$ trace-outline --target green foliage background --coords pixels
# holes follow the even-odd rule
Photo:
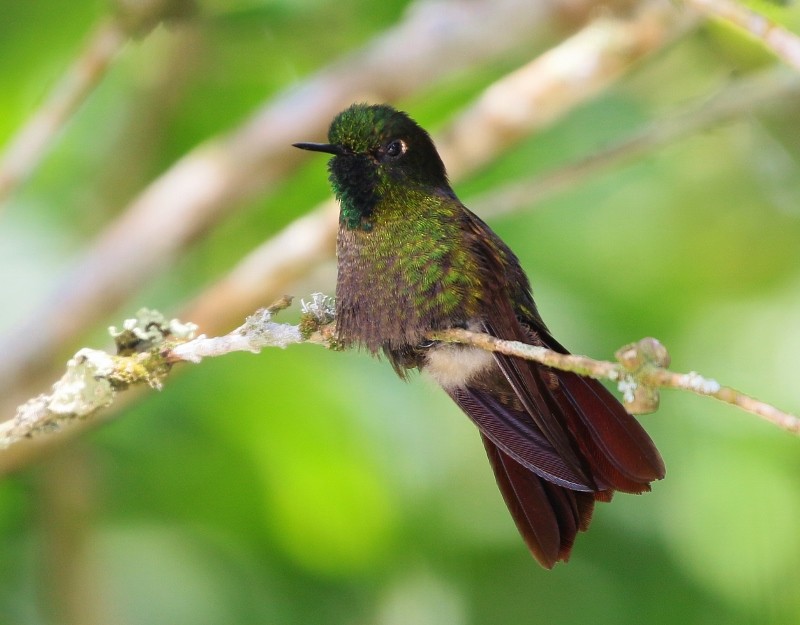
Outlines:
[[[597,509],[592,530],[579,538],[570,564],[541,571],[524,548],[505,510],[473,426],[426,380],[400,383],[387,365],[357,353],[330,353],[312,346],[235,355],[188,367],[160,393],[145,394],[112,422],[0,482],[0,624],[80,623],[198,625],[252,623],[499,625],[528,623],[659,624],[800,623],[800,445],[797,439],[732,408],[682,394],[666,393],[659,412],[643,419],[667,461],[668,477],[645,497],[620,496]],[[491,222],[528,270],[542,312],[556,335],[575,351],[603,358],[625,343],[651,334],[670,348],[676,370],[695,369],[796,413],[800,355],[800,129],[796,99],[749,114],[592,179],[532,208]],[[65,269],[137,191],[199,142],[235,126],[264,100],[371,38],[402,16],[406,3],[398,0],[204,0],[192,48],[175,80],[163,81],[159,68],[171,52],[176,30],[160,27],[145,39],[129,44],[108,77],[71,122],[42,167],[0,212],[0,330],[10,331],[64,279]],[[707,25],[644,64],[613,88],[455,187],[464,201],[511,179],[533,175],[580,157],[742,76],[775,62],[757,44],[718,25]],[[59,77],[106,5],[88,0],[0,1],[0,142],[8,141]],[[170,311],[230,269],[243,254],[329,195],[323,159],[310,159],[268,199],[256,198],[196,243],[108,323],[117,323],[144,304]],[[512,58],[445,80],[399,104],[434,133],[488,85],[525,60]],[[331,264],[298,283],[296,295],[334,290]],[[797,32],[800,9],[753,3]],[[104,343],[101,327],[91,340]]]

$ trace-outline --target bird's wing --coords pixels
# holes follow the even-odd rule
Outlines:
[[[519,419],[534,424],[566,466],[591,490],[620,490],[626,492],[641,492],[649,490],[649,483],[664,476],[665,471],[662,459],[651,439],[639,424],[600,382],[573,373],[556,370],[520,358],[494,353],[495,360],[516,397],[524,408],[524,413],[517,413]],[[467,211],[468,223],[474,234],[471,243],[483,265],[491,313],[484,316],[483,329],[488,333],[499,338],[543,346],[564,353],[565,349],[551,337],[535,310],[524,275],[510,250],[480,219]]]
[[[577,461],[588,475],[596,490],[617,490],[636,493],[647,491],[651,481],[663,478],[665,472],[663,462],[653,442],[641,426],[599,381],[568,372],[552,369],[514,357],[495,354],[495,360],[517,396],[525,407],[528,417],[539,426],[547,439],[571,467]],[[484,329],[494,336],[542,346],[559,351],[564,349],[547,334],[528,331],[521,336],[516,332],[509,334],[503,326],[494,322],[486,323]],[[539,424],[545,424],[547,431]]]
[[[569,465],[542,432],[526,411],[500,399],[496,391],[471,385],[446,388],[449,395],[477,426],[485,439],[489,441],[507,456],[527,471],[532,472],[549,482],[574,490],[583,491],[597,491],[597,485],[582,472],[577,471]]]
[[[557,561],[567,559],[578,531],[588,529],[595,501],[609,501],[615,490],[637,493],[649,490],[651,481],[662,478],[665,472],[661,457],[646,432],[603,385],[596,380],[549,368],[523,359],[494,353],[498,377],[492,382],[474,380],[446,391],[478,426],[500,490],[518,528],[531,552],[542,565],[550,569]],[[464,208],[466,241],[480,263],[484,310],[481,319],[482,329],[495,337],[543,346],[566,354],[565,350],[549,333],[536,310],[526,278],[511,250],[478,218]]]

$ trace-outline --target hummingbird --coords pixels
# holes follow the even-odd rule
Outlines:
[[[432,332],[458,327],[568,353],[550,333],[536,308],[529,281],[516,256],[494,231],[459,200],[450,185],[444,165],[429,134],[406,114],[388,105],[354,104],[333,118],[326,143],[294,143],[294,147],[333,155],[328,165],[330,183],[340,206],[337,242],[336,337],[343,347],[357,347],[385,356],[401,379],[416,369],[430,376],[477,426],[499,488],[519,532],[535,559],[547,569],[569,558],[577,533],[588,529],[596,501],[609,502],[615,491],[641,494],[666,473],[662,458],[648,434],[600,382],[516,357],[489,352],[476,347],[430,340]]]

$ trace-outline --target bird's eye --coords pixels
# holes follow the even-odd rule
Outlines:
[[[401,140],[395,140],[388,144],[385,151],[386,155],[393,158],[397,157],[406,152],[407,146],[405,142]]]

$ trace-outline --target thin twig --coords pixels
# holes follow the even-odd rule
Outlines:
[[[275,323],[272,315],[292,303],[289,297],[249,317],[243,325],[224,336],[190,338],[196,326],[175,321],[166,322],[157,312],[142,310],[136,320],[126,320],[122,331],[111,330],[121,354],[111,355],[98,350],[82,349],[69,361],[66,374],[54,385],[51,393],[37,396],[19,407],[14,418],[0,424],[0,448],[6,448],[22,440],[42,433],[55,431],[74,421],[91,418],[114,402],[119,392],[138,385],[160,388],[172,365],[181,361],[199,363],[202,359],[242,351],[257,353],[265,347],[284,347],[300,343],[313,343],[335,349],[339,347],[335,333],[333,301],[323,294],[314,294],[309,302],[303,302],[303,315],[299,325]],[[712,397],[757,415],[791,433],[800,434],[800,418],[695,373],[678,373],[668,370],[669,356],[657,339],[648,338],[622,348],[616,352],[618,362],[600,361],[584,356],[558,353],[544,347],[506,340],[461,329],[450,329],[430,333],[429,339],[473,346],[485,350],[530,360],[552,368],[616,382],[628,410],[636,413],[653,411],[658,405],[658,389],[670,388]]]
[[[753,10],[732,0],[688,0],[690,4],[706,14],[725,21],[745,31],[758,40],[778,57],[796,70],[800,70],[800,37]]]
[[[475,346],[485,350],[534,361],[550,367],[591,377],[611,380],[617,382],[626,399],[632,401],[634,392],[639,385],[652,389],[667,388],[687,391],[700,395],[712,397],[729,404],[737,406],[748,412],[755,414],[789,432],[800,435],[800,418],[731,388],[720,384],[715,380],[706,378],[695,372],[679,373],[665,369],[663,363],[668,362],[655,339],[644,339],[638,343],[626,346],[616,353],[621,362],[598,361],[584,356],[557,353],[545,348],[513,341],[502,340],[492,336],[460,329],[453,329],[434,333],[430,338]]]

